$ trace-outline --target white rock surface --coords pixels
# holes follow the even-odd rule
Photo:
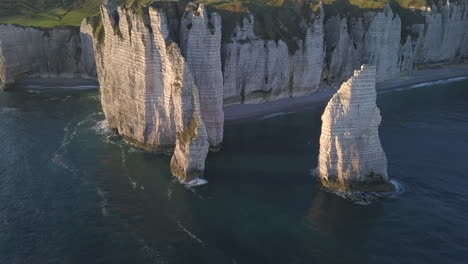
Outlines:
[[[335,16],[330,18],[325,24],[325,36],[327,43],[329,65],[328,66],[328,71],[326,75],[327,81],[331,83],[340,83],[348,79],[359,65],[360,58],[359,53],[351,35],[348,24],[348,19]]]
[[[381,117],[380,112],[376,105],[376,67],[364,65],[360,71],[355,71],[354,76],[342,85],[329,102],[322,117],[322,131],[320,140],[319,164],[316,172],[323,185],[329,188],[379,190],[377,186],[385,185],[388,181],[386,156],[381,146],[378,133]]]
[[[172,70],[174,78],[172,84],[172,97],[174,108],[174,117],[177,135],[175,150],[171,160],[171,170],[172,174],[184,182],[189,182],[202,177],[205,167],[205,162],[209,147],[207,130],[202,118],[199,100],[199,93],[190,69],[186,64],[176,44],[173,43],[168,46],[168,55],[171,61]]]
[[[118,131],[126,140],[135,145],[149,151],[159,152],[172,151],[176,140],[176,133],[173,115],[171,83],[174,77],[170,70],[170,64],[166,52],[166,39],[169,33],[165,13],[150,9],[150,15],[145,22],[143,16],[134,14],[120,8],[116,10],[111,6],[102,6],[101,11],[105,33],[105,38],[102,44],[95,40],[95,51],[101,95],[101,103],[110,127]]]
[[[87,47],[83,47],[80,38],[79,29],[72,27],[58,27],[50,29],[42,29],[27,27],[21,27],[13,25],[0,25],[0,52],[2,56],[0,63],[0,82],[0,89],[4,89],[7,85],[11,85],[18,79],[25,77],[58,78],[95,78],[94,60],[86,60],[85,55],[88,51]]]
[[[182,181],[187,182],[203,176],[205,160],[209,149],[208,135],[200,105],[200,95],[195,78],[206,78],[205,74],[210,75],[210,65],[205,65],[207,59],[191,54],[192,63],[190,65],[174,41],[174,27],[171,10],[166,6],[162,9],[150,7],[148,15],[141,15],[110,5],[100,7],[106,37],[101,41],[94,38],[95,54],[101,91],[101,103],[110,127],[118,131],[128,142],[146,150],[154,152],[174,152],[171,162],[171,172]],[[200,35],[189,36],[181,34],[188,45],[195,45]],[[82,34],[90,35],[92,30],[88,24],[82,24]],[[222,140],[223,119],[216,119],[215,113],[211,113],[211,120],[220,120],[221,133],[220,140]],[[217,82],[221,93],[219,97],[222,102],[222,74]],[[191,71],[196,66],[200,66],[198,76]],[[211,87],[206,81],[198,82],[207,89]],[[216,114],[223,115],[221,103]],[[206,91],[206,96],[213,96]]]
[[[401,32],[401,21],[398,15],[394,16],[392,11],[388,4],[385,4],[384,9],[373,18],[368,30],[365,34],[365,39],[362,52],[363,56],[362,62],[367,64],[376,65],[377,72],[376,79],[378,82],[387,79],[398,76],[400,72],[399,64],[398,63],[399,59]]]
[[[325,52],[324,37],[324,29],[323,25],[324,15],[322,7],[320,13],[316,16],[312,25],[308,27],[306,37],[304,41],[299,41],[299,50],[297,50],[293,58],[293,62],[292,75],[293,79],[292,95],[294,97],[310,94],[318,90],[321,80],[322,71],[324,63]]]
[[[221,19],[218,14],[214,13],[209,16],[203,4],[200,4],[197,9],[192,11],[188,10],[182,17],[180,29],[181,33],[181,47],[182,53],[186,60],[187,64],[191,69],[196,84],[198,88],[201,108],[201,113],[207,129],[208,135],[208,140],[212,148],[218,149],[222,143],[224,126],[223,97],[223,76],[221,64]]]
[[[445,5],[434,6],[431,10],[424,13],[425,25],[419,28],[419,33],[420,37],[418,44],[416,58],[416,63],[434,63],[448,61],[453,61],[468,55],[465,48],[468,44],[468,39],[463,39],[467,31],[466,27],[468,22],[468,18],[466,16],[466,6],[454,4],[451,4],[447,1]],[[466,54],[461,54],[463,50]]]
[[[315,16],[314,22],[307,26],[306,39],[298,41],[298,48],[292,56],[285,41],[263,40],[256,36],[254,29],[255,18],[251,16],[244,19],[243,23],[235,28],[232,41],[228,43],[224,43],[222,48],[224,80],[224,105],[239,103],[255,103],[273,100],[281,98],[311,94],[319,88],[322,72],[325,53],[324,46],[323,18],[323,11]]]

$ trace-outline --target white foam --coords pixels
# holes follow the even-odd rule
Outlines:
[[[441,80],[430,82],[422,83],[410,86],[409,89],[413,88],[417,88],[430,86],[446,84],[466,80],[468,79],[468,77],[457,77],[455,78],[450,78],[445,80]]]
[[[207,184],[208,182],[207,180],[198,178],[196,178],[188,182],[183,183],[190,188],[193,187],[195,187]]]
[[[294,113],[295,112],[276,112],[278,113],[274,113],[267,115],[266,115],[259,119],[259,120],[263,120],[275,117],[280,116],[286,115]]]
[[[100,206],[102,215],[104,216],[108,216],[108,212],[107,208],[108,202],[106,196],[106,192],[105,192],[101,189],[98,186],[96,189],[97,193],[101,198]]]
[[[4,108],[0,108],[0,113],[13,113],[18,111],[20,109],[16,108],[10,108],[6,107]]]
[[[103,121],[98,121],[95,126],[94,125],[91,129],[95,131],[98,135],[105,135],[109,133],[110,131],[109,126],[107,120],[101,120]]]

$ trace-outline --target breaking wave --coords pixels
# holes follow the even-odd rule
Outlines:
[[[272,118],[274,117],[286,115],[292,114],[295,112],[276,112],[278,113],[274,113],[267,115],[266,115],[259,119],[259,120],[263,120]]]
[[[95,134],[101,135],[105,135],[109,133],[110,133],[109,125],[108,124],[107,120],[101,120],[103,121],[99,121],[91,128],[97,133]]]

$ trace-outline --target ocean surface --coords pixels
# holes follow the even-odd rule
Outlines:
[[[416,86],[411,89],[380,93],[378,101],[383,117],[380,133],[383,146],[389,161],[389,175],[400,187],[399,193],[367,203],[323,191],[310,174],[310,170],[317,166],[321,117],[325,104],[303,109],[294,113],[274,113],[257,120],[226,124],[224,149],[219,153],[210,153],[207,163],[206,177],[210,184],[191,189],[176,182],[169,172],[170,156],[159,156],[143,152],[126,144],[118,137],[107,130],[100,104],[98,91],[87,85],[64,89],[56,83],[47,89],[29,85],[0,94],[0,264],[31,263],[35,264],[84,263],[212,263],[216,264],[307,263],[461,263],[468,263],[468,81],[460,79]]]

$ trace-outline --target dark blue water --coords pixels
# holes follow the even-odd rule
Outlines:
[[[36,90],[20,89],[0,94],[0,263],[239,263],[467,263],[468,257],[468,82],[464,81],[397,92],[379,94],[379,103],[383,116],[381,139],[389,161],[389,175],[404,187],[404,193],[363,206],[323,191],[308,173],[317,163],[320,118],[324,106],[307,108],[297,113],[261,120],[226,125],[224,151],[208,156],[206,175],[210,184],[191,190],[177,183],[169,173],[169,157],[152,155],[130,147],[104,129],[98,94],[96,90]]]

